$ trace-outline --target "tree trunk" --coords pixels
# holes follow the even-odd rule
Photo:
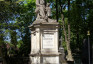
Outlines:
[[[74,60],[72,56],[70,45],[70,24],[68,20],[68,32],[67,34],[65,25],[64,16],[62,12],[62,7],[61,0],[59,0],[60,6],[61,16],[62,18],[63,30],[65,37],[66,47],[67,45],[67,51],[68,55],[66,57],[67,61],[73,61]],[[68,17],[69,17],[69,12],[70,0],[68,0]],[[68,33],[68,37],[67,35]],[[68,19],[69,19],[69,18],[68,18]]]
[[[70,0],[68,0],[68,39],[66,43],[67,43],[67,49],[68,55],[66,57],[67,61],[73,61],[72,52],[71,53],[70,42]]]
[[[66,57],[68,62],[69,61],[75,61],[73,59],[71,50],[70,45],[70,24],[68,24],[68,36],[67,47],[68,55]]]
[[[73,59],[70,47],[70,25],[68,25],[68,38],[67,35],[65,27],[64,15],[62,13],[61,15],[62,17],[63,29],[65,37],[66,47],[67,45],[67,51],[68,55],[66,57],[67,61],[73,61]]]
[[[62,17],[63,29],[65,37],[65,41],[67,42],[67,36],[65,28],[64,16],[65,15],[61,14]]]
[[[58,0],[56,0],[56,17],[58,23]]]

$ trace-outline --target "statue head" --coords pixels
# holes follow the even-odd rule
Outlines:
[[[49,7],[50,5],[50,3],[46,3],[48,4],[45,6]]]
[[[39,0],[41,5],[44,5],[45,4],[45,0]]]

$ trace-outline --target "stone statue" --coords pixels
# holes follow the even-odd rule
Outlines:
[[[35,11],[37,15],[37,19],[45,19],[46,14],[45,13],[45,1],[43,0],[36,0],[36,10]]]
[[[46,11],[47,13],[46,14],[48,17],[51,16],[51,12],[50,3],[47,3],[46,7]]]
[[[37,15],[37,16],[36,20],[40,22],[55,22],[57,21],[49,18],[51,16],[51,12],[50,3],[47,3],[45,7],[45,0],[36,0],[36,7],[35,11]],[[36,21],[36,23],[37,23],[37,22]]]

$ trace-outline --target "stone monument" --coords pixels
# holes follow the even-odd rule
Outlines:
[[[60,53],[58,51],[58,45],[59,39],[58,35],[59,36],[58,34],[59,24],[56,20],[50,19],[51,14],[50,3],[46,3],[45,5],[45,0],[36,0],[36,10],[35,10],[37,17],[35,21],[34,21],[32,25],[29,26],[29,27],[31,30],[31,49],[30,58],[31,64],[60,64],[59,61],[59,57]]]

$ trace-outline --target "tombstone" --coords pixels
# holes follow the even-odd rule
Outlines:
[[[43,23],[41,24],[35,24],[31,27],[33,27],[31,33],[31,51],[30,55],[32,56],[30,56],[32,63],[32,64],[35,63],[35,64],[38,63],[55,63],[59,64],[59,60],[58,45],[58,24],[56,23],[51,23],[53,24],[47,23]]]
[[[90,43],[89,47],[90,45],[90,64],[92,64],[92,53],[93,55],[92,50],[92,43],[90,42],[87,41],[89,40],[85,39],[83,41],[82,54],[82,63],[85,64],[89,64],[89,55],[88,44],[89,42]]]
[[[59,27],[59,23],[55,20],[49,18],[51,12],[49,6],[48,8],[49,4],[48,2],[46,7],[45,8],[45,4],[42,3],[41,5],[40,1],[43,1],[44,3],[44,0],[36,0],[36,4],[37,6],[36,11],[37,17],[35,21],[34,21],[32,25],[29,26],[29,27],[31,31],[31,47],[30,60],[31,64],[60,64],[59,61],[59,57],[60,53],[58,51],[58,44],[59,40],[58,35],[59,37],[58,33],[59,29],[58,31]],[[41,11],[43,11],[43,14],[45,15],[42,15]]]
[[[82,54],[82,63],[84,64],[88,64],[88,43],[87,39],[84,39],[83,41]]]
[[[62,45],[62,35],[59,40],[59,52],[61,53],[59,58],[59,62],[62,64],[67,64],[67,62],[65,56],[64,49]]]

